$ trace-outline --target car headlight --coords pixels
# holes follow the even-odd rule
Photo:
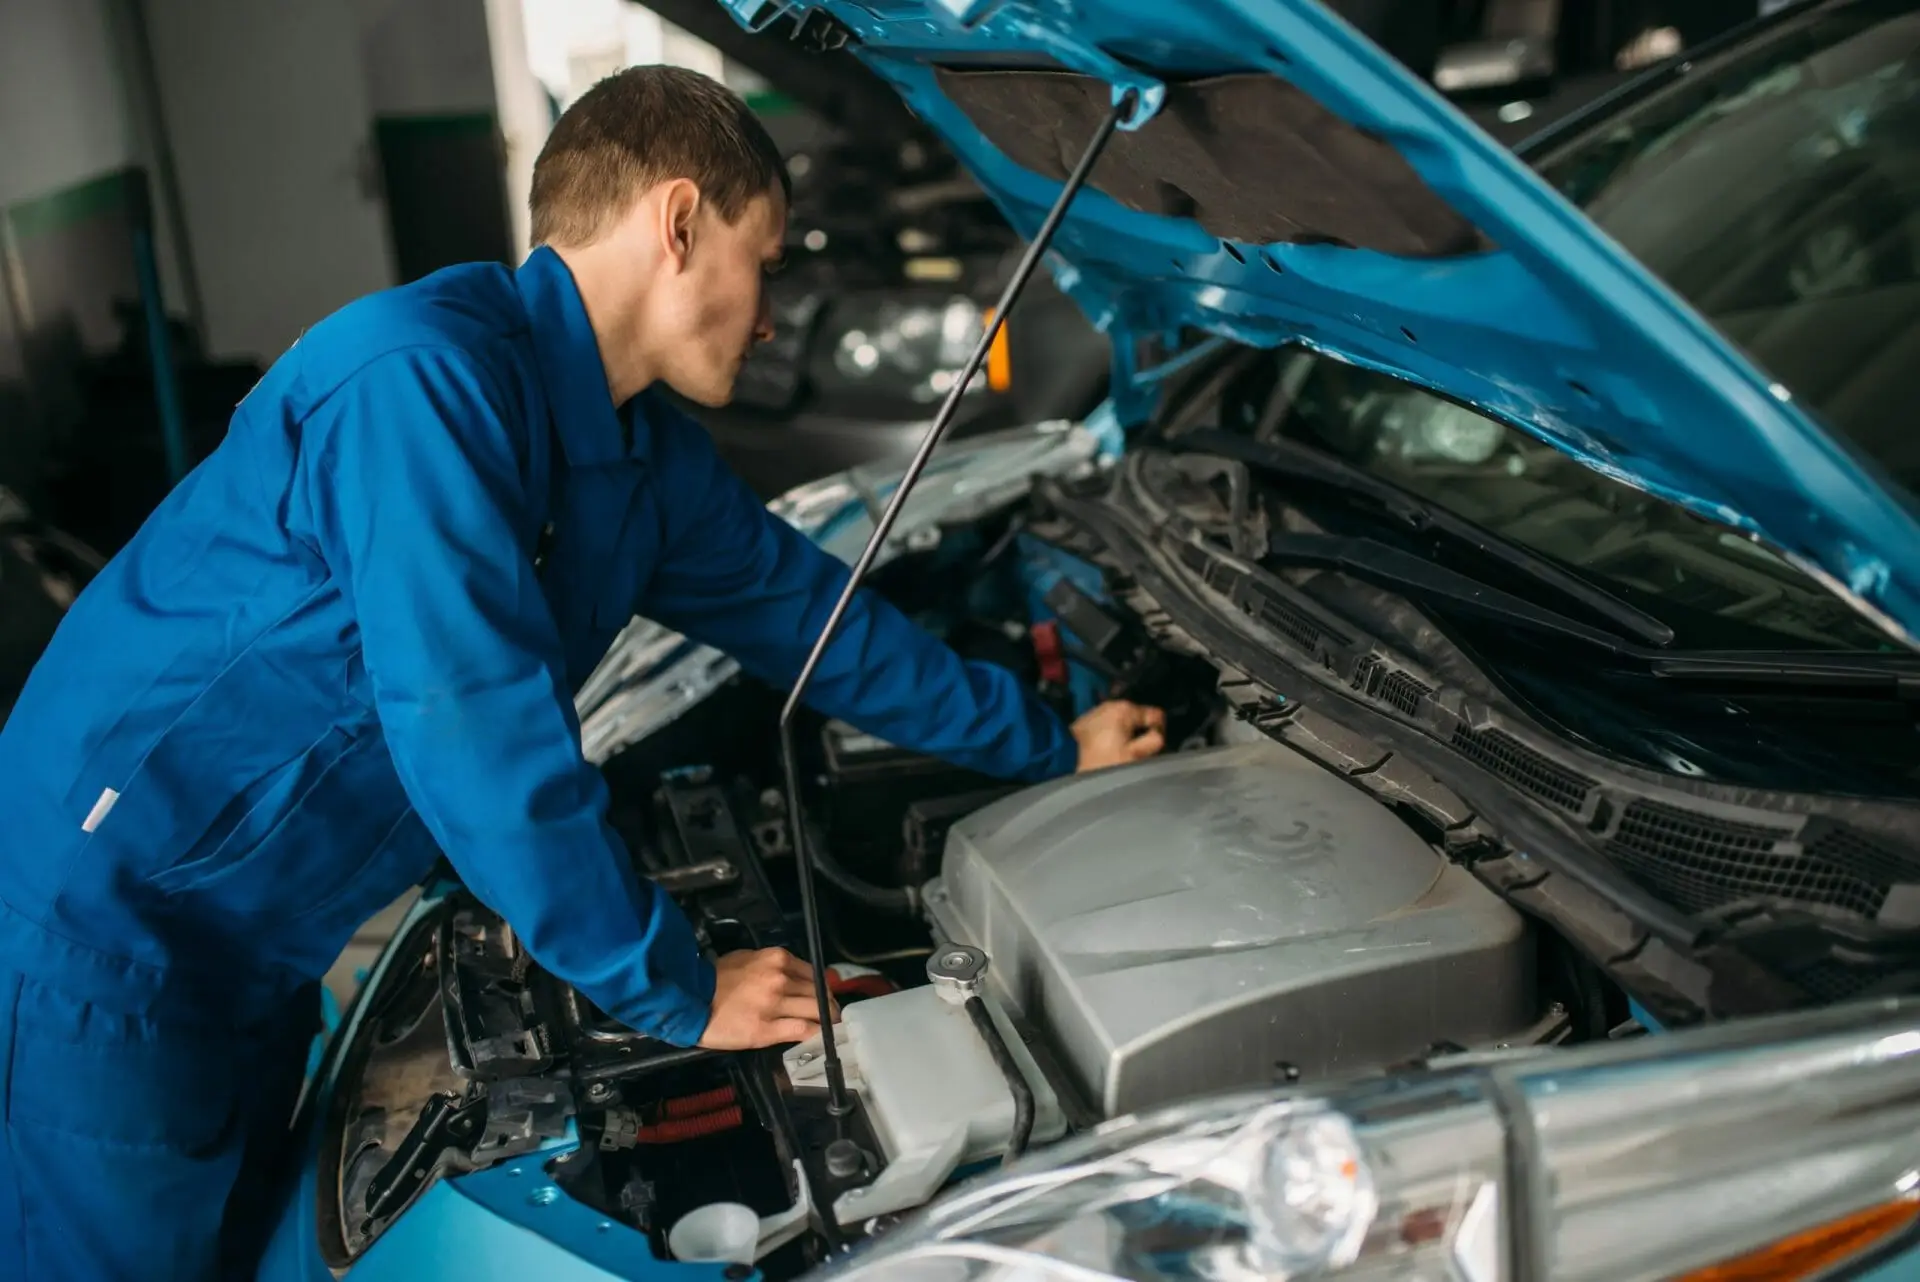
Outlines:
[[[985,314],[977,303],[961,295],[939,301],[851,298],[837,303],[828,335],[831,382],[906,396],[917,403],[934,403],[950,392],[984,330]],[[986,388],[985,377],[977,376],[968,386],[969,393]]]
[[[1550,1277],[1559,1282],[1803,1282],[1904,1251],[1920,1255],[1920,1098],[1912,1089],[1920,1054],[1920,1002],[1880,1002],[1803,1012],[1585,1048],[1461,1057],[1451,1066],[1303,1092],[1235,1095],[1117,1120],[968,1184],[819,1274],[843,1282],[1092,1282],[1198,1277],[1223,1282],[1491,1282]]]
[[[1493,1109],[1464,1082],[1449,1079],[1384,1092],[1380,1109],[1309,1098],[1231,1097],[1117,1121],[1035,1156],[1003,1176],[960,1191],[917,1222],[848,1262],[842,1277],[920,1279],[1153,1279],[1187,1277],[1246,1282],[1341,1276],[1385,1276],[1494,1282],[1475,1265],[1501,1256],[1498,1216],[1474,1213],[1475,1205],[1497,1206],[1503,1135]]]

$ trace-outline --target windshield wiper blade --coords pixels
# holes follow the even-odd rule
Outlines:
[[[1498,622],[1578,640],[1616,654],[1646,658],[1648,650],[1626,638],[1549,609],[1385,543],[1367,538],[1282,532],[1271,536],[1264,562],[1319,567],[1347,573],[1411,595],[1440,600]]]
[[[1789,687],[1856,687],[1920,699],[1920,655],[1895,652],[1756,650],[1664,650],[1647,647],[1377,540],[1358,537],[1279,532],[1272,535],[1263,563],[1321,567],[1352,575],[1415,597],[1441,601],[1495,621],[1581,641],[1613,654],[1641,661],[1649,675],[1662,679]]]
[[[1168,443],[1176,448],[1234,459],[1260,470],[1322,485],[1372,500],[1394,518],[1416,530],[1434,530],[1558,591],[1639,642],[1658,647],[1670,646],[1675,637],[1671,627],[1619,597],[1540,556],[1496,536],[1437,505],[1310,448],[1285,441],[1253,441],[1212,427],[1186,432]]]
[[[1685,651],[1649,656],[1649,671],[1656,677],[1672,680],[1692,680],[1790,688],[1849,687],[1882,690],[1902,698],[1920,700],[1920,655],[1887,652],[1705,651]]]

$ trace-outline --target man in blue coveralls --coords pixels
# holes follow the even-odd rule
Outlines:
[[[704,959],[681,912],[640,877],[608,822],[604,780],[583,758],[571,695],[636,610],[724,650],[771,683],[790,682],[846,580],[846,569],[768,513],[655,387],[722,405],[751,346],[772,334],[762,286],[783,245],[787,181],[773,144],[737,97],[691,72],[643,67],[604,81],[561,118],[537,164],[532,200],[535,252],[523,267],[465,266],[355,303],[306,333],[240,405],[225,443],[174,492],[68,614],[0,737],[0,1277],[40,1281],[244,1276],[258,1247],[259,1200],[296,1093],[313,1022],[312,987],[357,926],[446,856],[479,898],[503,914],[540,962],[626,1024],[676,1044],[739,1050],[800,1040],[816,1030],[809,967],[779,949]],[[881,737],[1004,777],[1030,780],[1142,758],[1162,746],[1158,712],[1112,703],[1065,728],[1005,670],[965,662],[877,598],[859,598],[811,689],[813,705]]]

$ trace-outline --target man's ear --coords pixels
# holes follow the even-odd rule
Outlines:
[[[662,254],[680,270],[684,270],[693,251],[695,232],[701,197],[697,185],[684,177],[668,181],[662,190],[661,211]]]

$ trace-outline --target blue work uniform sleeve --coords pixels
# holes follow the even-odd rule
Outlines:
[[[715,978],[677,904],[636,874],[625,846],[608,824],[606,782],[583,756],[558,633],[522,539],[530,515],[498,391],[470,357],[452,350],[417,349],[380,358],[348,382],[307,421],[303,448],[326,561],[350,593],[379,715],[398,774],[415,808],[470,890],[511,924],[535,959],[625,1024],[678,1045],[693,1045],[705,1030]]]
[[[849,568],[774,515],[720,459],[705,431],[690,419],[649,397],[642,403],[654,437],[655,481],[665,532],[661,557],[639,612],[734,657],[747,671],[779,688],[790,688],[851,574]],[[808,691],[808,704],[884,740],[1002,778],[1034,781],[1072,772],[1078,748],[1062,722],[1004,667],[964,660],[877,595],[863,591],[856,596]]]

